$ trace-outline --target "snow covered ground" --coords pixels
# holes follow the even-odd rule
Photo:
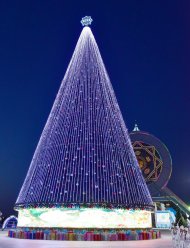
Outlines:
[[[170,232],[163,232],[162,234],[162,238],[157,240],[137,241],[114,241],[110,242],[106,241],[93,241],[89,242],[85,241],[54,241],[32,240],[28,240],[12,239],[7,237],[7,232],[4,232],[0,231],[0,248],[67,248],[71,247],[78,248],[87,248],[85,247],[94,248],[98,247],[111,248],[111,247],[124,248],[172,248],[172,244]]]

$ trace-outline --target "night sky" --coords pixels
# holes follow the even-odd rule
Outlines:
[[[128,128],[131,132],[136,119],[140,129],[153,134],[164,142],[170,151],[173,161],[173,170],[169,187],[186,202],[190,205],[190,164],[189,160],[190,150],[189,140],[190,136],[190,74],[189,70],[190,62],[190,19],[189,15],[190,9],[190,2],[174,0],[156,1],[151,0],[115,1],[83,1],[45,0],[35,1],[23,0],[19,1],[7,0],[0,0],[0,7],[0,157],[0,210],[6,215],[14,213],[13,207],[29,166],[37,144],[70,59],[82,28],[80,22],[81,18],[86,15],[91,15],[94,21],[91,28],[94,34],[116,94],[120,107]]]

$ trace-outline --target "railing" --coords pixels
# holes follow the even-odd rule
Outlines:
[[[187,204],[182,200],[175,194],[169,189],[166,187],[167,188],[163,188],[165,189],[161,191],[162,195],[163,196],[153,197],[153,200],[157,201],[161,200],[159,201],[169,201],[169,200],[171,201],[181,209],[184,213],[189,215],[190,217],[190,210]]]

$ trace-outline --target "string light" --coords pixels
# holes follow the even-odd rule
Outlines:
[[[129,137],[128,132],[121,114],[109,77],[107,73],[94,37],[89,27],[84,27],[80,36],[72,57],[44,129],[33,157],[30,167],[16,203],[16,208],[59,207],[97,207],[110,208],[143,209],[152,207],[152,200],[138,164]]]

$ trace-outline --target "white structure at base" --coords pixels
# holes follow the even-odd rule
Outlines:
[[[62,228],[152,228],[151,212],[144,210],[134,210],[114,209],[92,208],[32,208],[30,209],[20,209],[19,212],[18,223],[18,227],[36,227],[49,228],[53,227]]]
[[[4,221],[2,228],[3,230],[7,228],[16,228],[18,220],[16,216],[13,215],[9,217]],[[10,222],[12,223],[9,223]]]

